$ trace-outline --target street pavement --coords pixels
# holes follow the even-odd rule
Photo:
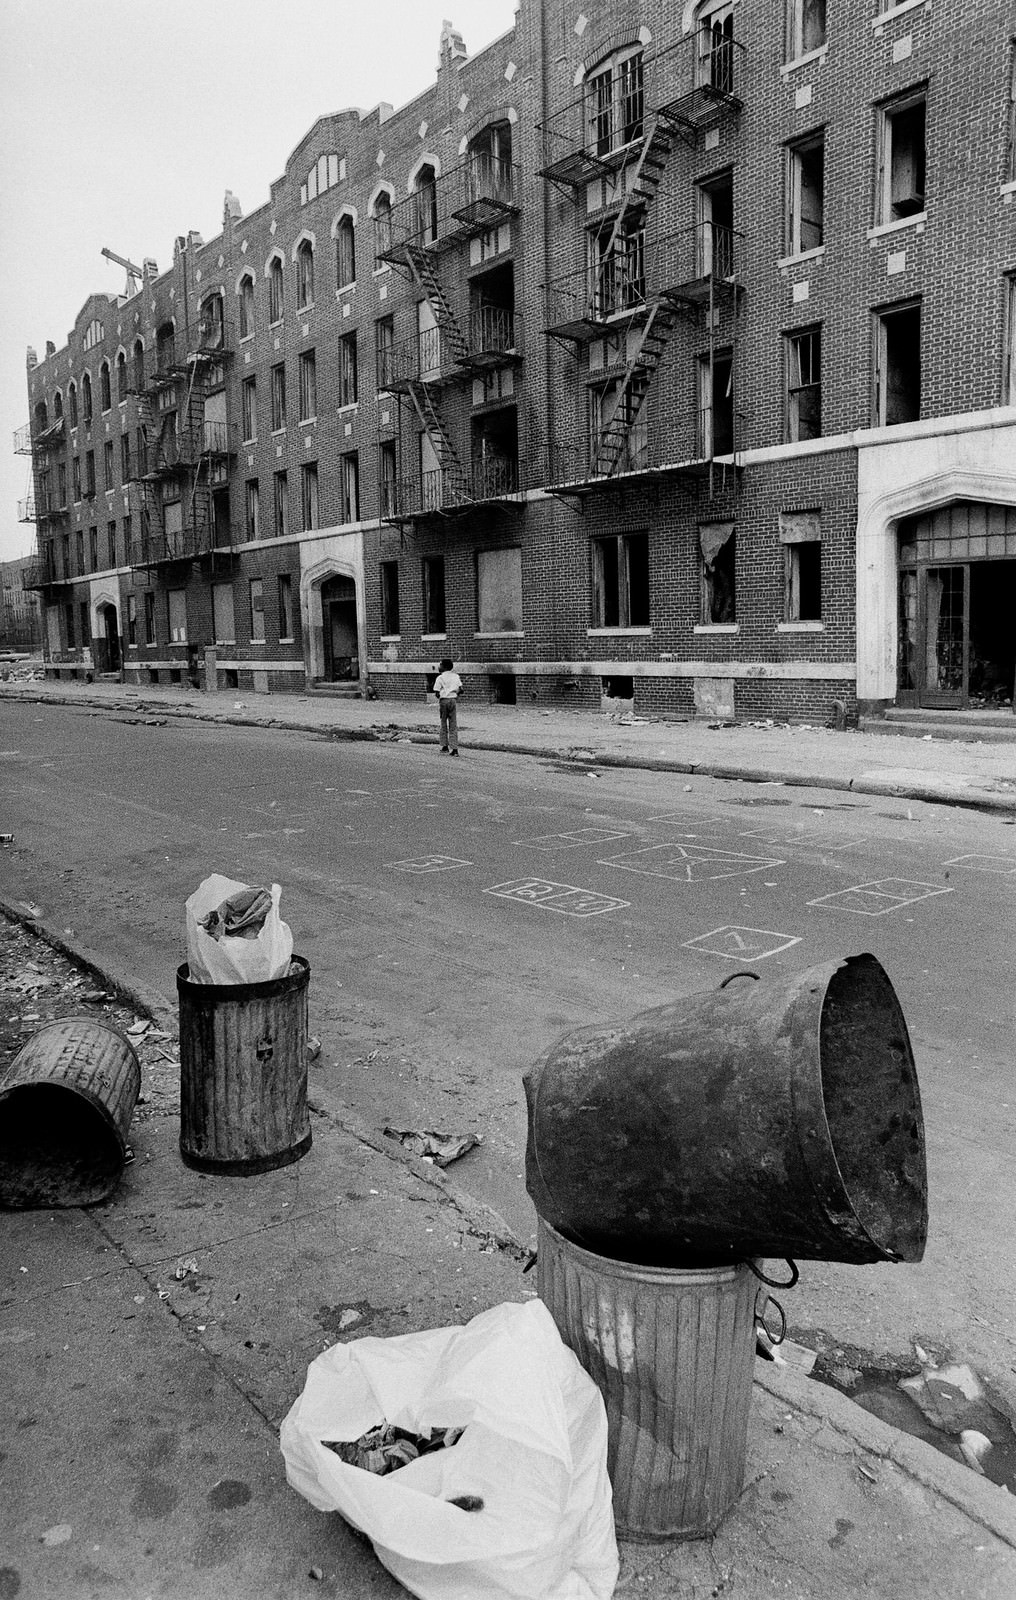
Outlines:
[[[179,1159],[176,1069],[148,1066],[131,1136],[135,1154],[113,1199],[89,1210],[6,1213],[0,1223],[0,1600],[164,1600],[393,1596],[402,1591],[340,1518],[317,1513],[286,1485],[277,1426],[300,1390],[309,1360],[337,1339],[394,1335],[463,1321],[489,1306],[535,1293],[526,1250],[504,1221],[443,1173],[361,1123],[318,1087],[312,1092],[314,1146],[300,1163],[258,1177],[230,1178],[193,1173]],[[728,1595],[833,1600],[863,1594],[890,1600],[1009,1600],[1016,1591],[1016,1502],[1006,1492],[793,1369],[757,1361],[744,1492],[713,1537],[688,1543],[624,1544],[617,1596],[678,1600]],[[1016,818],[1016,746],[887,738],[820,729],[614,722],[604,717],[463,704],[460,722],[464,761],[471,746],[761,781],[800,783],[982,806]],[[205,696],[172,689],[36,684],[0,686],[0,696],[108,707],[143,718],[182,715],[305,729],[341,737],[437,739],[433,707],[300,696]],[[173,1034],[178,1020],[168,1007],[154,1019]]]

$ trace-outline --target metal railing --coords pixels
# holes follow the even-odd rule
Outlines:
[[[414,517],[448,513],[486,502],[516,499],[522,492],[522,476],[518,458],[492,456],[471,462],[461,471],[440,467],[428,469],[417,476],[379,480],[379,514],[382,520],[408,520]]]
[[[622,483],[626,476],[649,473],[682,475],[704,479],[715,463],[737,463],[737,453],[745,448],[746,422],[743,414],[725,408],[715,417],[712,407],[690,407],[684,415],[661,421],[658,414],[641,412],[622,441],[609,427],[580,439],[556,440],[529,454],[524,470],[528,487],[575,487],[576,491],[589,492]]]
[[[17,521],[29,523],[35,523],[41,513],[37,513],[37,506],[35,497],[31,495],[17,502]]]
[[[14,454],[30,455],[32,451],[31,424],[27,423],[15,430],[13,437],[13,450]]]
[[[472,234],[497,225],[516,210],[521,189],[518,167],[512,161],[481,153],[450,170],[374,219],[375,258],[399,261],[408,248],[445,248]]]
[[[743,256],[744,234],[725,226],[706,222],[661,237],[624,235],[612,252],[598,261],[555,277],[544,288],[547,331],[561,330],[566,338],[594,337],[603,330],[597,325],[644,313],[653,302],[663,299],[701,303],[712,293],[738,289]]]
[[[506,355],[516,353],[517,326],[514,312],[509,309],[488,304],[473,306],[470,313],[467,338],[469,352],[475,356],[494,355]]]

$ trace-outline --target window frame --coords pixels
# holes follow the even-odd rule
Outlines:
[[[316,357],[316,348],[301,351],[298,356],[298,422],[305,423],[315,421],[317,416]]]
[[[305,238],[298,244],[295,254],[296,278],[296,310],[310,309],[314,305],[315,297],[314,274],[315,270],[313,241]]]
[[[277,592],[278,596],[278,620],[280,644],[295,641],[295,616],[292,589],[292,575],[288,573],[278,574]]]
[[[822,323],[791,330],[784,334],[784,375],[785,379],[784,434],[787,443],[800,443],[822,437]],[[802,398],[807,395],[814,402],[817,412],[817,421],[809,417]]]
[[[357,280],[356,255],[356,221],[349,212],[344,212],[336,222],[335,242],[336,289],[342,290],[354,287]]]
[[[270,259],[267,272],[269,301],[269,326],[276,327],[284,320],[285,309],[284,294],[284,263],[281,257],[277,254]]]
[[[444,557],[441,553],[421,557],[421,638],[445,638],[447,633],[446,569]],[[441,583],[434,581],[439,570]]]
[[[923,348],[924,322],[922,301],[918,296],[899,303],[878,308],[873,311],[874,355],[872,370],[872,425],[876,427],[902,426],[921,419],[923,394]],[[888,324],[896,318],[916,312],[918,316],[918,371],[916,416],[891,420],[888,416]]]
[[[651,630],[652,602],[650,546],[648,529],[594,536],[590,541],[590,571],[591,631],[626,632]],[[641,572],[633,569],[633,556],[637,551]],[[614,593],[607,592],[612,584]],[[633,602],[633,587],[637,593]]]
[[[889,227],[914,222],[926,216],[927,206],[927,178],[929,85],[920,83],[876,107],[876,171],[874,223],[876,227]],[[923,190],[913,190],[914,203],[904,206],[904,200],[893,200],[894,172],[898,148],[897,123],[899,119],[913,112],[919,105],[923,110],[923,133],[919,157],[915,162],[915,181],[919,170],[923,183]]]
[[[339,377],[339,411],[356,406],[359,402],[358,361],[358,334],[356,329],[339,335],[338,347]]]
[[[283,469],[273,473],[273,520],[275,536],[281,538],[287,537],[289,533],[288,474],[287,470]]]
[[[379,568],[380,625],[382,639],[394,640],[401,638],[401,630],[399,582],[399,564],[397,559],[380,561]]]
[[[793,140],[786,147],[785,250],[789,257],[805,255],[825,247],[825,127]],[[818,222],[812,217],[805,217],[802,205],[806,165],[817,152],[820,158],[821,166]],[[817,227],[819,236],[815,242],[806,242],[804,235],[805,227]]]
[[[737,547],[738,531],[736,523],[728,518],[712,522],[700,523],[698,527],[698,557],[700,588],[700,621],[697,628],[733,630],[738,629],[737,604]],[[707,562],[702,549],[703,529],[715,527],[729,530],[719,545],[712,562]],[[729,589],[725,614],[713,616],[714,609],[725,609],[716,602],[722,599],[715,587],[716,567],[721,554],[723,554],[723,568],[729,579]]]
[[[237,290],[239,335],[241,342],[253,338],[255,331],[255,278],[253,272],[249,271],[242,274]]]
[[[251,577],[248,583],[249,642],[253,645],[266,643],[265,608],[264,603],[264,580],[260,577]],[[261,631],[257,631],[259,618]]]
[[[312,531],[320,527],[319,496],[319,483],[318,462],[302,462],[300,469],[301,519],[302,531]]]
[[[285,361],[274,364],[271,368],[271,434],[283,432],[287,427],[287,406]]]
[[[245,529],[248,542],[256,542],[260,535],[260,516],[259,483],[258,477],[245,480]]]
[[[786,15],[786,63],[791,64],[828,46],[827,7],[826,0],[787,0]],[[820,12],[820,37],[808,42],[806,38],[809,6]]]

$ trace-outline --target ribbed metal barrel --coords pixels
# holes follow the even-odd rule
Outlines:
[[[307,1103],[307,1003],[310,968],[305,958],[293,955],[288,973],[277,980],[246,985],[201,984],[191,981],[186,963],[177,972],[180,1030],[181,1092],[180,1151],[186,1166],[229,1176],[266,1172],[297,1161],[309,1150],[312,1140]]]
[[[568,1242],[541,1218],[538,1233],[538,1289],[562,1336],[603,1394],[608,1424],[608,1469],[612,1483],[615,1524],[620,1537],[641,1540],[677,1540],[704,1537],[712,1532],[740,1494],[744,1481],[755,1352],[754,1304],[758,1284],[747,1263],[688,1271],[639,1266],[596,1255]]]
[[[69,1016],[44,1025],[28,1041],[0,1075],[0,1207],[11,1209],[83,1206],[103,1201],[114,1191],[121,1177],[127,1153],[127,1134],[140,1089],[141,1073],[138,1059],[129,1041],[108,1023],[91,1017]]]

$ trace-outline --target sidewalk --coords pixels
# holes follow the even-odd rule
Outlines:
[[[147,1062],[131,1136],[136,1155],[112,1201],[92,1209],[0,1214],[0,1600],[317,1600],[386,1600],[403,1592],[339,1518],[319,1515],[286,1485],[277,1431],[314,1355],[337,1339],[394,1335],[465,1320],[491,1305],[534,1294],[523,1247],[499,1217],[468,1194],[468,1157],[447,1174],[416,1159],[314,1087],[312,1151],[295,1165],[254,1178],[217,1178],[189,1171],[178,1158],[178,1069]],[[617,1595],[625,1600],[763,1600],[777,1594],[799,1600],[960,1600],[1008,1600],[1016,1590],[1016,1499],[796,1371],[757,1362],[745,1490],[712,1539],[683,1544],[624,1544]],[[608,762],[839,787],[884,782],[870,793],[915,793],[900,784],[946,784],[943,795],[1016,813],[1016,757],[994,747],[928,744],[814,730],[610,723],[603,718],[464,705],[462,748],[507,749],[607,766]],[[280,696],[236,707],[237,696],[30,684],[16,698],[105,707],[127,717],[197,716],[319,731],[339,738],[437,738],[433,708]],[[172,1034],[177,1018],[169,1004],[155,1019]]]
[[[776,782],[980,808],[1016,817],[1016,744],[835,731],[806,725],[757,723],[726,725],[690,722],[617,720],[600,714],[476,704],[464,699],[459,716],[461,747],[557,758],[588,765],[619,766],[754,782]],[[37,682],[0,684],[0,703],[6,699],[121,709],[138,716],[173,716],[310,731],[338,738],[407,738],[437,744],[437,712],[433,704],[403,701],[364,701],[319,694],[250,696],[233,691],[208,694],[166,685],[139,689],[114,683]]]

